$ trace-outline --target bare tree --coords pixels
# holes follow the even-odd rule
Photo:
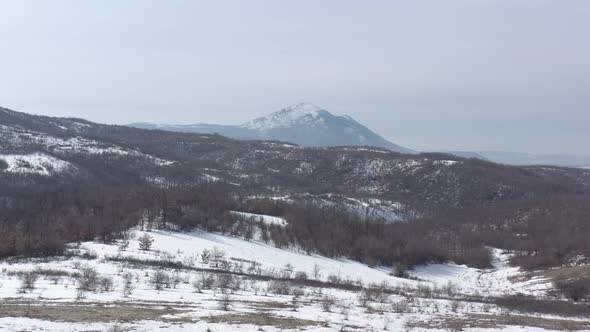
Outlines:
[[[139,246],[140,250],[149,251],[151,248],[153,244],[154,240],[149,234],[145,233],[138,239],[139,243]]]
[[[133,284],[133,279],[134,277],[132,273],[128,272],[127,272],[123,274],[123,293],[124,297],[129,297],[132,293],[135,287]]]
[[[149,281],[152,286],[157,290],[161,290],[170,286],[170,279],[171,279],[168,273],[167,273],[163,271],[159,270],[153,273]]]
[[[35,289],[35,284],[39,277],[39,274],[35,271],[28,271],[30,272],[26,272],[19,274],[19,277],[21,281],[21,287],[19,288],[19,292],[24,293],[28,292],[26,291],[31,291]]]
[[[223,294],[219,301],[219,305],[221,310],[225,311],[229,311],[230,307],[231,307],[232,299],[229,293],[224,293],[226,294]]]

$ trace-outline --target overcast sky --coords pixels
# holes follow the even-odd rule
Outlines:
[[[494,150],[590,154],[590,1],[497,0],[431,1],[356,0],[180,1],[165,0],[59,1],[0,0],[0,105],[20,111],[56,116],[76,116],[99,122],[123,124],[135,122],[239,124],[298,102],[309,101],[335,114],[348,114],[395,143],[419,150]]]

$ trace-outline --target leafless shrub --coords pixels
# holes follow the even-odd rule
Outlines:
[[[371,294],[369,289],[363,289],[359,292],[358,297],[359,305],[364,308],[367,308],[369,303],[369,302],[373,300],[372,294]]]
[[[292,291],[291,286],[288,282],[284,281],[276,280],[271,280],[269,283],[268,288],[268,292],[273,294],[282,295],[289,295]]]
[[[350,316],[350,308],[346,305],[340,305],[339,308],[340,308],[340,312],[343,317],[344,322],[345,321],[348,321]]]
[[[337,285],[339,285],[341,283],[341,279],[340,276],[334,274],[330,274],[327,278],[327,281],[332,284]]]
[[[294,269],[293,265],[289,263],[287,263],[283,268],[282,273],[281,271],[280,277],[284,279],[290,279],[293,273]]]
[[[154,272],[150,278],[149,283],[157,290],[161,290],[165,288],[169,288],[170,286],[170,278],[169,274],[163,271],[159,270]]]
[[[442,287],[442,292],[448,296],[450,297],[454,297],[456,292],[457,287],[456,286],[450,279],[446,285]]]
[[[314,279],[319,280],[321,277],[321,269],[319,265],[318,264],[314,264],[313,271],[312,269],[312,274],[314,278]]]
[[[322,309],[326,312],[331,312],[332,307],[334,306],[336,302],[335,298],[329,295],[325,295],[320,301]]]
[[[77,276],[77,284],[78,284],[77,288],[82,292],[95,292],[99,290],[101,280],[99,275],[95,268],[87,266],[81,268],[79,273]]]
[[[398,301],[394,301],[391,306],[393,312],[398,313],[410,313],[412,312],[411,307],[408,300],[404,299]]]
[[[262,272],[260,267],[260,263],[259,263],[255,261],[251,261],[250,264],[246,270],[248,274],[259,275],[261,275]]]
[[[133,279],[134,277],[132,273],[128,272],[127,272],[122,275],[123,279],[123,293],[124,297],[126,297],[130,296],[135,288],[134,284],[133,283]]]
[[[39,277],[39,274],[35,271],[30,271],[28,272],[24,272],[19,274],[19,278],[21,282],[21,285],[19,289],[19,292],[24,293],[32,291],[35,289],[35,284]]]
[[[114,283],[112,278],[107,276],[103,277],[101,277],[99,283],[100,281],[99,290],[103,292],[109,292],[114,290]]]
[[[387,294],[385,293],[386,285],[374,285],[374,284],[362,289],[358,296],[358,300],[361,307],[368,307],[369,302],[378,302],[383,303],[387,301]]]
[[[302,271],[299,271],[295,273],[295,279],[299,281],[304,281],[308,280],[308,276],[306,272]]]
[[[223,260],[224,262],[226,254],[225,251],[222,250],[217,247],[213,247],[212,251],[211,252],[211,262],[215,268],[221,267],[220,266]]]
[[[237,263],[235,264],[234,265],[232,271],[235,273],[239,274],[243,273],[244,269],[244,267],[243,263]]]
[[[120,242],[118,246],[118,250],[121,251],[126,251],[128,249],[129,245],[129,241],[128,240],[124,240]]]
[[[211,255],[210,251],[208,249],[204,249],[202,253],[201,254],[201,261],[204,265],[208,265],[210,263]]]
[[[198,281],[200,284],[200,289],[211,289],[215,283],[215,277],[212,273],[206,272],[204,272],[200,274]]]
[[[197,279],[193,281],[191,285],[192,285],[193,288],[195,293],[202,293],[202,287],[201,280],[199,279]]]
[[[433,291],[431,287],[427,285],[421,284],[417,286],[417,294],[421,297],[427,298],[431,298],[433,294]]]
[[[176,289],[178,285],[182,280],[178,273],[174,273],[171,278],[170,281],[171,284],[174,289]]]
[[[223,294],[219,301],[219,306],[221,310],[225,311],[229,311],[229,310],[231,306],[232,300],[231,296],[227,293],[225,294]]]
[[[226,292],[234,288],[235,283],[234,276],[228,273],[222,273],[217,276],[217,280],[216,281],[217,287],[221,289],[221,291],[225,293]]]

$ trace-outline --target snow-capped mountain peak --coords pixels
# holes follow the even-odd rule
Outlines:
[[[322,116],[332,116],[330,113],[311,103],[301,103],[284,108],[279,111],[266,116],[255,119],[240,126],[244,128],[260,130],[267,130],[277,128],[289,127],[296,123],[303,122],[322,121]]]
[[[383,148],[402,153],[415,153],[413,151],[390,142],[356,121],[348,115],[336,116],[322,108],[311,103],[303,102],[282,109],[266,116],[260,117],[241,125],[233,126],[208,125],[204,124],[179,126],[169,125],[164,126],[141,123],[131,124],[131,126],[147,129],[160,129],[185,132],[208,133],[216,133],[226,136],[239,139],[270,140],[289,142],[308,147],[355,146],[370,146]]]

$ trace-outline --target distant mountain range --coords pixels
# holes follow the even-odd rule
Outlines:
[[[587,168],[590,163],[590,156],[567,154],[537,154],[516,152],[494,151],[448,151],[448,153],[465,158],[477,158],[503,164],[514,165],[549,165],[569,167],[576,167]]]
[[[307,147],[354,146],[370,146],[382,148],[401,153],[415,153],[414,151],[391,142],[364,126],[348,116],[336,116],[318,106],[308,103],[301,103],[283,109],[277,112],[253,120],[241,125],[226,125],[204,124],[182,125],[171,125],[147,123],[133,123],[128,126],[144,129],[158,129],[170,131],[211,134],[216,133],[227,137],[239,139],[284,141]]]

